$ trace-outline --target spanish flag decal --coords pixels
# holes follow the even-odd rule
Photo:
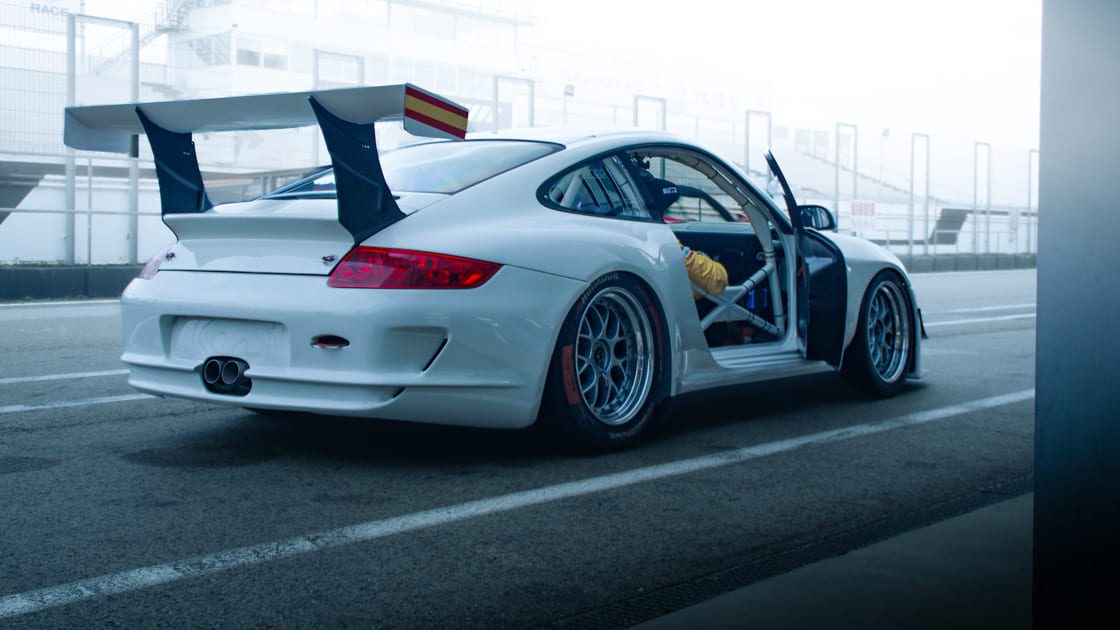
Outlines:
[[[468,120],[468,111],[455,103],[435,95],[410,84],[406,84],[404,104],[404,127],[406,131],[426,136],[443,135],[453,138],[463,139],[466,135]]]

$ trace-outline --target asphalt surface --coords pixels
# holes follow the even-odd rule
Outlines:
[[[806,550],[835,554],[948,515],[946,506],[971,506],[1029,490],[1032,475],[1035,279],[1033,270],[914,276],[930,339],[924,344],[925,379],[894,399],[871,401],[831,374],[695,395],[677,402],[670,425],[627,452],[589,458],[549,445],[530,434],[315,417],[264,417],[239,409],[133,395],[120,371],[119,307],[113,302],[0,307],[0,627],[618,627],[647,620],[712,592],[686,588],[717,576],[764,577],[767,572],[738,570],[770,563],[771,574],[815,559]]]

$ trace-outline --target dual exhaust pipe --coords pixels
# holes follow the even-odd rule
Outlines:
[[[201,376],[206,389],[214,393],[239,396],[244,396],[250,391],[252,384],[251,380],[245,374],[249,367],[248,363],[243,360],[231,357],[211,357],[202,364]]]

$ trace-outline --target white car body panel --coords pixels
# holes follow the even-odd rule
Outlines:
[[[660,132],[617,132],[598,136],[533,133],[499,135],[573,142],[560,150],[451,195],[400,193],[399,205],[408,216],[367,238],[362,245],[434,252],[500,263],[503,268],[483,286],[468,290],[380,290],[331,288],[324,278],[354,243],[335,219],[333,199],[265,200],[227,206],[203,214],[167,216],[181,240],[153,280],[134,280],[122,295],[126,362],[130,367],[129,384],[144,392],[247,407],[498,428],[521,428],[535,421],[559,328],[572,306],[591,282],[610,273],[633,274],[652,289],[665,316],[671,352],[670,395],[830,369],[824,362],[803,360],[792,324],[779,342],[710,350],[702,332],[677,238],[668,224],[563,212],[543,206],[536,196],[540,184],[568,167],[609,150],[645,143],[697,145]],[[848,271],[844,347],[854,339],[862,297],[872,277],[885,268],[907,275],[898,259],[873,243],[829,232],[824,234],[843,252]],[[222,354],[246,359],[253,388],[245,397],[235,397],[207,392],[198,375],[203,360]],[[324,333],[344,336],[351,346],[335,351],[311,346],[311,338]],[[796,300],[788,300],[787,321],[797,322]],[[780,235],[785,252],[795,249],[793,234]],[[785,256],[785,278],[794,278],[794,260]]]
[[[454,305],[448,306],[448,291],[334,289],[320,276],[162,271],[152,280],[133,280],[121,298],[126,351],[121,359],[130,366],[129,384],[141,391],[237,406],[505,428],[522,428],[534,420],[544,377],[559,323],[555,313],[564,312],[584,288],[579,281],[508,266],[476,290],[454,291]],[[205,390],[199,377],[199,367],[209,356],[232,355],[248,361],[253,388],[246,396],[234,398]],[[350,341],[350,347],[335,350],[313,347],[311,339],[322,334],[341,335]]]
[[[907,274],[901,262],[895,255],[875,244],[853,236],[836,233],[824,232],[823,235],[839,247],[843,253],[848,270],[847,305],[847,314],[844,343],[846,347],[854,338],[863,296],[868,288],[873,277],[884,269],[894,269],[903,278],[907,278]]]
[[[323,256],[334,256],[334,260],[340,260],[353,246],[353,239],[337,220],[336,203],[333,199],[259,199],[253,201],[221,205],[204,214],[169,214],[163,219],[179,238],[174,257],[161,265],[161,270],[199,270],[203,271],[327,275],[333,267],[333,263],[324,264]],[[442,200],[447,199],[448,195],[412,193],[401,195],[398,203],[404,213],[409,214]],[[277,239],[284,242],[283,249],[276,246]]]

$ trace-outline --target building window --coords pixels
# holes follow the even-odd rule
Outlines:
[[[281,70],[287,70],[287,57],[283,55],[270,53],[263,53],[263,66],[266,68]]]
[[[226,65],[230,63],[230,33],[223,33],[187,41],[188,46],[205,65]]]
[[[239,65],[260,66],[261,61],[259,52],[247,49],[239,48],[237,51],[237,62]]]
[[[269,69],[282,70],[288,70],[288,46],[283,43],[244,36],[238,38],[236,60],[239,65],[262,67]]]

